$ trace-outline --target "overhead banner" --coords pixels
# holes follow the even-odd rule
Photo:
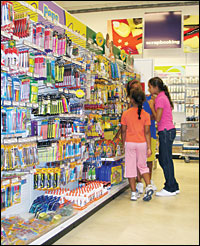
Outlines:
[[[58,5],[51,1],[38,1],[39,7],[39,11],[40,9],[43,13],[44,17],[45,17],[49,16],[47,17],[51,18],[51,21],[56,21],[63,25],[65,25],[65,10],[58,6]],[[39,14],[38,19],[38,21],[42,21],[44,20]]]
[[[153,49],[174,48],[181,48],[181,11],[169,11],[171,12],[153,13],[145,13],[144,38],[144,49]]]
[[[108,33],[112,40],[114,45],[120,49],[124,49],[127,54],[142,54],[142,50],[143,32],[143,19],[141,18],[131,18],[129,19],[122,19],[112,20],[108,21]]]
[[[184,15],[184,38],[183,42],[184,50],[185,53],[199,53],[199,16],[197,15]]]
[[[65,11],[66,18],[66,22],[65,25],[74,32],[80,35],[85,38],[85,40],[81,39],[78,37],[74,35],[70,35],[70,32],[69,35],[73,42],[74,42],[80,45],[81,46],[86,47],[86,29],[87,29],[86,25],[81,22],[73,16],[67,12]]]

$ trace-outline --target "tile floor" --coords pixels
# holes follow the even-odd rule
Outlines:
[[[149,202],[144,202],[141,198],[135,202],[130,200],[130,188],[115,199],[94,214],[59,240],[54,243],[54,245],[198,245],[199,243],[199,161],[193,161],[186,163],[182,160],[175,160],[175,172],[176,178],[179,183],[181,193],[172,197],[155,197]],[[153,181],[160,190],[164,182],[163,172],[158,163],[156,170],[153,170]]]

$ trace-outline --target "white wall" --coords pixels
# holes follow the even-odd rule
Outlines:
[[[85,24],[92,29],[97,32],[102,32],[105,38],[107,31],[107,20],[129,18],[144,18],[144,12],[152,12],[175,11],[182,11],[182,15],[199,15],[199,6],[182,6],[180,7],[168,7],[145,9],[138,9],[115,11],[110,11],[91,13],[78,14],[74,14],[75,18],[76,17]],[[170,65],[186,65],[186,75],[190,75],[191,72],[194,76],[199,74],[199,54],[187,53],[183,53],[183,47],[178,49],[161,49],[143,50],[143,55],[134,55],[135,59],[140,58],[152,58],[155,66]]]

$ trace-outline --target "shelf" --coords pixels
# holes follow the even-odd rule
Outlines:
[[[119,156],[108,158],[101,158],[101,161],[116,161],[124,158],[125,156],[125,154],[121,156]]]
[[[184,146],[183,144],[183,150],[199,150],[199,146]]]
[[[52,240],[54,241],[58,239],[52,238],[58,236],[59,233],[63,231],[68,229],[69,232],[70,228],[70,227],[74,227],[72,226],[78,223],[82,223],[80,222],[90,216],[92,212],[96,212],[96,210],[101,208],[102,205],[104,205],[113,199],[117,194],[121,193],[124,189],[128,188],[128,180],[124,180],[121,184],[114,186],[113,186],[109,192],[109,193],[99,200],[94,202],[85,209],[81,211],[80,211],[72,217],[70,218],[66,221],[54,228],[49,231],[40,237],[29,244],[30,245],[40,245],[46,243],[47,243],[47,241]]]

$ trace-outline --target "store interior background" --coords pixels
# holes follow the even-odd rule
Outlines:
[[[107,32],[107,21],[116,19],[139,18],[143,18],[143,29],[144,27],[144,23],[145,13],[150,12],[159,12],[157,13],[168,11],[182,11],[182,24],[183,22],[183,15],[199,15],[199,2],[197,1],[125,1],[56,1],[57,4],[75,16],[79,20],[87,26],[92,29],[102,33],[105,39]],[[181,48],[161,49],[143,49],[142,54],[138,55],[134,55],[135,66],[134,68],[135,72],[140,73],[142,78],[143,77],[147,80],[154,76],[153,72],[154,70],[154,66],[185,66],[185,72],[184,76],[199,76],[199,53],[184,53],[183,48],[183,43]],[[180,124],[186,121],[185,113],[173,112],[173,116],[176,127],[180,127]],[[116,10],[93,12],[88,12],[86,9],[85,13],[77,13],[79,10],[84,11],[84,9],[112,8],[121,6],[122,10]],[[145,61],[148,63],[152,61],[152,69],[145,74],[145,70],[144,66],[140,66],[141,62]],[[135,6],[136,4],[137,8],[129,9],[124,10],[125,6]],[[154,6],[158,5],[166,5],[166,7],[149,7]],[[178,6],[179,5],[190,4],[187,6]],[[169,6],[171,3],[177,6]],[[144,28],[143,30],[143,39],[144,37]],[[147,7],[143,8],[145,4]],[[181,40],[183,41],[183,35]],[[183,23],[182,26],[183,29]]]
[[[180,6],[152,8],[143,8],[123,10],[111,11],[93,12],[81,13],[77,14],[72,12],[74,16],[78,19],[83,23],[92,29],[102,33],[106,38],[107,28],[107,20],[119,19],[134,18],[144,18],[146,12],[153,12],[176,11],[182,11],[182,15],[199,15],[199,10],[198,5],[190,6]],[[194,76],[199,75],[199,53],[184,53],[182,48],[175,49],[143,49],[143,55],[134,55],[135,59],[144,59],[153,58],[154,66],[181,65],[186,65],[185,76]],[[165,3],[169,3],[176,2],[177,4],[185,1],[122,1],[124,2],[118,1],[56,1],[56,3],[68,11],[80,9],[103,7],[112,6],[119,6],[145,4]]]

